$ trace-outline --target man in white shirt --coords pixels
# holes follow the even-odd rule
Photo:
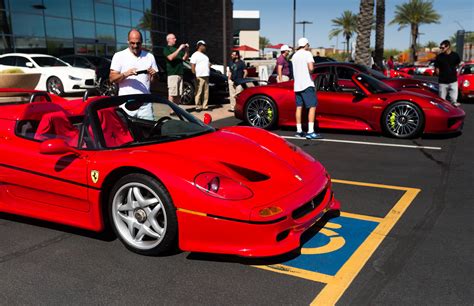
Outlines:
[[[209,84],[209,78],[210,70],[209,59],[207,55],[205,54],[206,50],[206,44],[203,40],[197,41],[197,51],[192,54],[190,61],[192,67],[192,71],[196,76],[196,92],[195,99],[196,111],[199,112],[202,110],[208,110]]]
[[[309,41],[305,38],[300,38],[298,41],[298,48],[292,58],[292,62],[294,81],[294,88],[296,99],[296,116],[297,130],[296,137],[302,138],[306,137],[308,139],[319,139],[323,138],[320,133],[315,133],[314,128],[315,113],[317,102],[314,82],[311,77],[311,74],[314,68],[314,60],[309,48]],[[308,132],[306,135],[302,130],[301,117],[303,104],[308,110]]]
[[[112,59],[110,71],[110,81],[119,84],[119,95],[140,94],[150,94],[150,84],[153,80],[155,75],[158,70],[154,56],[150,53],[142,50],[142,35],[138,30],[132,29],[128,34],[128,48],[119,52],[115,53]],[[145,103],[137,110],[131,111],[123,108],[129,115],[149,120],[154,120],[152,105],[151,103]]]

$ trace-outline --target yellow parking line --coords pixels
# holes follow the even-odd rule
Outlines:
[[[338,183],[362,186],[401,190],[405,190],[404,194],[390,211],[363,243],[349,259],[332,279],[327,284],[310,305],[334,305],[346,290],[390,231],[399,220],[403,214],[421,190],[420,189],[403,187],[347,181],[339,180],[332,180],[333,182]]]
[[[334,277],[329,275],[319,273],[287,266],[279,264],[273,265],[254,265],[253,267],[274,272],[275,272],[292,276],[295,276],[316,282],[329,283],[333,281]]]

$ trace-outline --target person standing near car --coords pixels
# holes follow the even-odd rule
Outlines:
[[[314,67],[314,60],[309,48],[309,41],[305,38],[300,38],[298,41],[298,48],[292,58],[293,73],[294,81],[294,88],[296,99],[296,120],[297,132],[295,136],[300,138],[315,139],[319,139],[323,138],[321,134],[315,132],[314,127],[315,115],[317,100],[314,82],[311,77]],[[303,106],[308,109],[308,134],[303,133],[301,119]]]
[[[167,81],[168,91],[168,97],[170,101],[176,104],[180,104],[181,96],[183,93],[183,76],[184,68],[183,61],[185,61],[189,58],[188,44],[182,44],[176,47],[176,37],[173,33],[169,33],[166,38],[167,42],[167,46],[165,46],[163,50],[163,54],[166,60]]]
[[[290,80],[290,67],[289,63],[287,59],[289,55],[290,51],[290,49],[288,45],[284,45],[280,47],[281,54],[277,59],[277,81],[278,83],[285,82]]]
[[[230,107],[229,112],[234,112],[235,107],[236,103],[236,97],[243,89],[239,83],[242,79],[247,77],[247,71],[246,66],[244,62],[240,57],[240,53],[237,51],[233,51],[231,54],[231,61],[228,66],[227,71],[229,91]]]
[[[454,106],[458,106],[461,104],[457,102],[458,94],[457,67],[461,61],[459,55],[455,52],[451,50],[450,44],[450,40],[445,40],[441,42],[440,47],[441,52],[436,58],[434,64],[435,68],[435,72],[438,76],[439,90],[439,94],[442,99],[446,99],[448,91],[451,102]]]
[[[140,31],[133,29],[128,32],[128,48],[114,54],[111,62],[109,79],[113,83],[117,83],[119,87],[119,95],[140,94],[150,94],[150,84],[158,70],[154,56],[150,53],[142,50],[142,45],[143,39]],[[153,120],[152,104],[148,103],[141,106],[138,110],[131,112],[126,110],[131,116],[137,116],[141,118]]]
[[[206,43],[202,40],[197,41],[197,51],[193,53],[190,59],[191,66],[192,70],[196,77],[196,92],[195,99],[196,111],[206,110],[208,109],[209,85],[210,65],[208,56],[204,53],[206,53]]]

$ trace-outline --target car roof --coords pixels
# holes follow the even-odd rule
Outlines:
[[[46,57],[57,58],[55,57],[50,55],[44,54],[39,54],[33,53],[35,54],[21,53],[9,53],[1,55],[0,56],[1,57],[10,56],[14,56],[31,57],[36,57],[40,56],[42,57]]]

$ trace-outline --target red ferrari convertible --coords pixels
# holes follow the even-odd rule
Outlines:
[[[0,95],[0,211],[64,224],[99,232],[110,226],[128,249],[141,254],[154,255],[168,250],[177,244],[182,250],[231,254],[243,256],[272,256],[288,252],[300,246],[300,236],[316,222],[327,210],[339,210],[339,203],[334,196],[329,175],[320,163],[294,145],[265,130],[246,127],[231,127],[217,130],[205,124],[173,104],[156,95],[137,95],[114,97],[100,97],[67,101],[44,93],[24,91]]]
[[[411,138],[416,137],[423,133],[447,133],[461,131],[465,115],[464,111],[439,98],[406,91],[397,91],[384,83],[366,74],[353,74],[352,79],[352,84],[344,88],[340,87],[336,75],[332,74],[321,74],[314,78],[317,91],[318,106],[316,112],[316,118],[320,128],[367,131],[383,132],[390,136],[400,138]],[[283,83],[257,87],[250,87],[239,94],[235,111],[235,116],[252,126],[268,129],[278,126],[295,126],[295,95],[293,91],[293,81]]]

